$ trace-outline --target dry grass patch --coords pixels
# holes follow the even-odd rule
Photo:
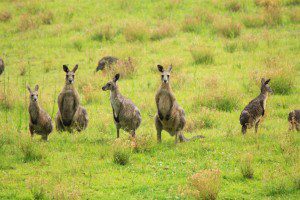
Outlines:
[[[226,2],[225,1],[225,5],[226,9],[232,12],[237,12],[241,10],[242,6],[242,5],[239,1],[235,0],[230,0]]]
[[[242,38],[242,47],[244,51],[253,51],[258,47],[259,43],[257,36],[250,34],[251,35],[247,35]]]
[[[229,53],[233,53],[238,49],[238,45],[237,42],[233,41],[227,41],[224,46],[224,50]]]
[[[40,24],[39,25],[39,21],[37,17],[26,14],[24,14],[20,16],[20,18],[18,28],[19,31],[23,31],[32,30],[38,28]]]
[[[214,26],[217,32],[223,36],[227,38],[235,38],[239,36],[240,36],[242,30],[242,26],[239,22],[235,22],[231,20],[217,20],[219,21],[215,21]]]
[[[253,155],[251,154],[247,154],[245,155],[241,158],[240,165],[241,172],[243,177],[248,179],[252,179],[254,175],[253,161]]]
[[[198,32],[200,31],[201,19],[200,21],[199,17],[191,16],[186,16],[182,23],[182,30],[186,32]]]
[[[267,7],[275,7],[280,6],[280,0],[255,0],[255,4],[258,6]]]
[[[174,36],[176,33],[176,26],[173,24],[169,22],[166,22],[159,24],[156,28],[151,30],[151,34],[150,39],[153,40],[161,40],[161,39]]]
[[[300,21],[300,8],[295,8],[291,10],[289,14],[290,20],[295,23],[299,23]]]
[[[129,140],[123,140],[119,138],[114,141],[113,148],[113,161],[115,164],[124,165],[128,164],[129,163],[130,153],[130,144]]]
[[[6,11],[2,11],[1,13],[0,11],[0,22],[6,22],[10,20],[11,20],[12,16],[10,12]]]
[[[106,25],[101,26],[97,28],[96,29],[93,35],[92,34],[92,38],[93,40],[102,41],[109,41],[111,40],[116,36],[117,32],[110,24],[106,24]]]
[[[188,179],[188,182],[187,195],[195,197],[196,199],[200,199],[211,200],[217,199],[221,186],[221,172],[218,170],[203,170],[199,172],[198,172]]]
[[[210,64],[214,62],[214,50],[212,48],[205,46],[197,46],[190,48],[190,52],[193,58],[195,63],[198,64]]]
[[[42,23],[46,25],[49,25],[53,23],[54,19],[54,14],[50,11],[44,11],[46,12],[41,12],[39,15],[39,17]]]
[[[140,41],[144,41],[148,39],[149,37],[149,30],[146,24],[142,22],[133,22],[128,24],[127,23],[123,31],[125,38],[128,42]]]
[[[264,11],[264,21],[265,25],[271,26],[280,25],[281,25],[283,21],[282,10],[280,6],[268,6],[270,7],[266,7]]]
[[[135,73],[136,69],[136,64],[131,57],[127,57],[129,58],[127,60],[123,59],[122,60],[118,60],[116,64],[110,66],[110,68],[104,68],[103,73],[106,74],[107,74],[112,77],[116,74],[118,73],[120,74],[122,78],[130,77],[131,76]]]
[[[258,28],[264,26],[265,22],[264,21],[264,17],[260,14],[255,14],[251,15],[247,15],[242,18],[243,23],[245,27],[250,28]]]

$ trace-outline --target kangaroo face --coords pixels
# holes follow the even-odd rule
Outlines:
[[[270,79],[269,79],[265,81],[264,77],[263,79],[262,77],[261,84],[261,92],[266,93],[268,93],[273,94],[273,90],[271,88],[268,84],[270,81]]]
[[[36,84],[35,89],[33,92],[30,88],[28,84],[27,87],[27,88],[30,94],[30,101],[33,102],[37,102],[38,98],[38,92],[39,86],[37,85]]]
[[[65,65],[63,65],[63,69],[66,73],[66,79],[65,77],[66,83],[67,85],[72,84],[74,83],[75,79],[75,73],[78,68],[78,64],[73,68],[74,69],[70,71],[68,67]]]
[[[120,76],[119,74],[116,74],[114,78],[112,79],[114,80],[109,81],[107,84],[102,87],[103,92],[104,91],[111,90],[111,91],[116,89],[117,85],[116,83],[118,80]]]
[[[172,69],[172,65],[169,66],[168,70],[164,70],[163,66],[159,65],[157,65],[158,69],[161,73],[161,79],[163,83],[168,83],[170,79],[170,73]]]

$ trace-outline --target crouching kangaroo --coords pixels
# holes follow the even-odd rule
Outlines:
[[[290,126],[289,130],[291,130],[291,131],[295,129],[298,131],[300,131],[300,110],[293,110],[293,111],[289,113],[288,120],[290,124]]]
[[[255,126],[255,132],[257,132],[260,121],[263,116],[264,116],[265,112],[268,95],[270,92],[272,95],[273,91],[268,84],[270,81],[270,79],[266,80],[263,77],[261,80],[261,92],[259,96],[254,99],[245,107],[240,116],[240,123],[242,126],[242,133],[245,134],[247,130]]]
[[[29,128],[32,138],[34,134],[36,134],[41,135],[43,140],[47,141],[48,137],[48,135],[52,132],[53,128],[53,126],[51,118],[46,111],[45,111],[39,106],[38,101],[38,91],[39,87],[37,84],[34,91],[31,90],[29,86],[27,86],[27,88],[30,94],[30,102],[28,110],[29,111],[30,119],[29,124]]]
[[[162,130],[167,131],[171,136],[175,136],[175,143],[177,143],[179,137],[180,142],[185,142],[191,140],[184,137],[182,131],[186,123],[184,110],[179,106],[172,92],[171,87],[169,83],[170,77],[170,73],[172,69],[172,66],[169,67],[168,70],[164,70],[163,66],[157,65],[158,69],[161,73],[161,78],[162,82],[160,87],[156,94],[155,100],[158,112],[155,118],[155,122],[157,133],[157,141],[161,143],[161,134]],[[199,135],[194,137],[190,139],[198,138],[202,138],[204,137]]]
[[[131,100],[125,97],[119,92],[119,88],[118,87],[117,82],[120,76],[119,74],[116,74],[115,77],[104,86],[102,88],[103,92],[104,91],[110,90],[110,100],[112,108],[114,121],[117,131],[117,138],[119,138],[119,133],[120,129],[122,129],[128,132],[130,132],[132,137],[135,137],[135,133],[138,127],[140,126],[142,118],[139,110],[134,104]]]
[[[68,67],[65,65],[63,65],[63,70],[66,72],[65,85],[62,91],[59,95],[58,100],[58,107],[59,109],[56,116],[56,127],[58,131],[66,131],[72,132],[73,129],[75,129],[79,132],[87,128],[88,122],[88,117],[86,109],[80,105],[80,101],[78,92],[77,91],[74,86],[75,74],[76,70],[78,69],[78,65],[75,66],[73,70],[70,71]]]

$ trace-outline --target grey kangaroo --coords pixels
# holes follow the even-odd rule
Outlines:
[[[257,132],[259,124],[261,120],[265,113],[266,106],[268,95],[273,93],[273,92],[269,85],[270,79],[266,80],[263,77],[261,80],[261,92],[258,97],[254,99],[245,107],[240,116],[240,123],[242,126],[242,133],[245,134],[247,130],[255,126],[255,132]]]
[[[29,112],[30,117],[29,124],[29,128],[32,138],[34,134],[36,134],[41,135],[43,140],[47,141],[48,137],[48,135],[52,132],[53,128],[53,126],[51,118],[46,111],[45,111],[39,106],[38,99],[38,91],[39,87],[37,84],[34,91],[31,90],[29,86],[27,86],[27,88],[30,94],[30,102],[28,110]]]
[[[65,65],[63,65],[63,70],[65,71],[66,75],[65,82],[66,80],[65,85],[58,98],[58,107],[59,109],[56,116],[56,127],[58,131],[63,131],[68,130],[66,131],[72,132],[74,128],[79,132],[87,128],[88,122],[88,115],[86,109],[80,105],[80,100],[79,95],[77,91],[74,86],[75,74],[76,70],[78,69],[78,65],[74,65],[76,66],[70,71],[68,67]]]
[[[96,72],[100,70],[102,70],[106,67],[110,67],[111,65],[116,63],[118,60],[118,58],[110,56],[107,56],[103,57],[100,61],[99,59],[98,65],[96,69]]]
[[[290,124],[290,126],[289,130],[291,130],[291,131],[295,129],[298,131],[300,131],[300,110],[293,110],[293,111],[289,113],[288,120]]]
[[[162,83],[156,94],[155,99],[158,112],[155,118],[155,122],[157,133],[157,141],[161,143],[161,134],[162,130],[167,131],[171,136],[175,136],[175,143],[178,143],[178,137],[180,142],[185,142],[191,140],[184,137],[182,131],[186,123],[184,110],[179,106],[171,89],[170,82],[169,84],[170,79],[170,75],[172,68],[172,66],[169,67],[168,70],[164,70],[163,66],[157,65],[158,69],[161,73],[161,79]],[[204,136],[199,135],[194,137],[190,139],[203,138]]]
[[[120,129],[122,129],[128,132],[130,132],[132,137],[135,138],[135,133],[137,129],[140,125],[142,120],[141,115],[139,110],[134,104],[131,100],[123,96],[120,92],[118,87],[117,82],[120,76],[119,74],[116,74],[114,78],[101,88],[104,91],[110,90],[110,100],[112,108],[114,121],[117,131],[117,138],[119,138],[119,133]]]
[[[4,62],[0,57],[0,76],[4,71]]]

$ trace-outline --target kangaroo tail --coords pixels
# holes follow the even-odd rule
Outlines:
[[[180,134],[179,137],[180,142],[185,142],[192,141],[196,139],[204,138],[206,137],[202,135],[198,135],[188,139],[189,138],[187,138],[182,134]]]

